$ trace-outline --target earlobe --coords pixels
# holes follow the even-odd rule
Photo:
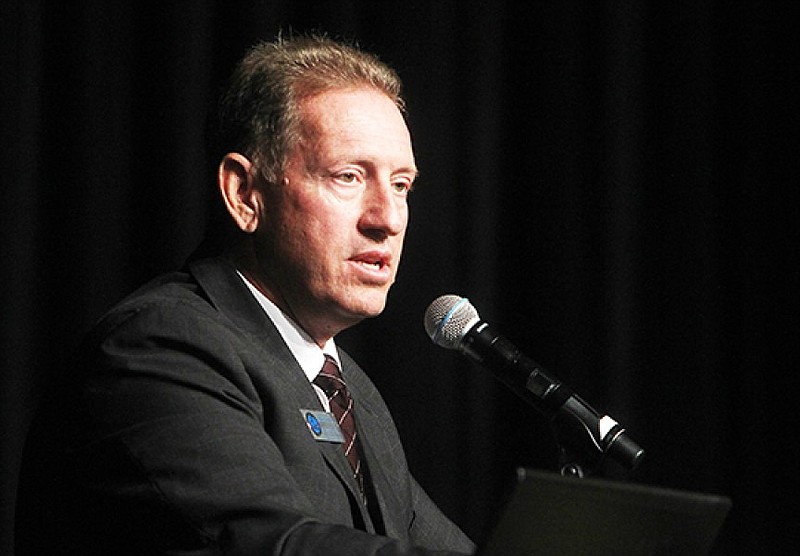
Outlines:
[[[261,211],[261,194],[257,187],[255,178],[252,174],[252,164],[248,158],[238,153],[228,153],[223,158],[218,169],[218,187],[226,208],[238,227],[244,232],[253,233],[258,228]]]

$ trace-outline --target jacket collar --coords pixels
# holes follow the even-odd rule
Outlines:
[[[214,307],[239,328],[249,333],[260,336],[264,335],[265,329],[274,328],[269,318],[255,300],[238,274],[233,264],[225,258],[211,258],[194,260],[188,263],[188,270],[206,294]]]

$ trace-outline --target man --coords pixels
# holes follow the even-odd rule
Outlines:
[[[396,75],[373,56],[323,38],[296,38],[256,46],[239,65],[220,107],[219,140],[224,149],[217,175],[218,192],[231,230],[213,229],[212,239],[224,238],[225,248],[216,258],[193,258],[183,271],[155,280],[117,306],[90,332],[67,385],[42,405],[45,410],[33,427],[20,484],[17,532],[18,554],[155,554],[410,555],[471,553],[474,545],[441,513],[409,474],[399,438],[386,406],[368,378],[334,343],[336,333],[382,311],[396,274],[408,218],[407,197],[417,172]]]

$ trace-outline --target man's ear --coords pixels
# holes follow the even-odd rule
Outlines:
[[[252,162],[246,157],[238,153],[228,153],[223,158],[218,169],[218,186],[226,208],[239,228],[243,231],[249,233],[255,232],[258,227],[261,216],[262,194],[256,186],[256,179],[252,172]]]

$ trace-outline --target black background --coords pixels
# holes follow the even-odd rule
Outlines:
[[[11,0],[0,6],[1,151],[0,284],[0,554],[11,554],[13,503],[23,438],[44,383],[64,370],[62,360],[78,336],[114,302],[146,279],[180,264],[201,238],[210,186],[203,146],[205,110],[246,46],[284,31],[320,30],[357,41],[397,68],[404,79],[421,178],[411,200],[411,221],[401,273],[384,315],[344,333],[339,340],[368,370],[395,414],[415,474],[436,501],[476,540],[485,538],[515,465],[554,469],[555,443],[542,419],[460,355],[435,347],[424,334],[421,317],[428,303],[445,292],[468,296],[484,318],[591,402],[615,417],[648,452],[645,464],[629,479],[648,484],[729,495],[735,504],[715,549],[718,554],[788,554],[796,551],[798,531],[792,483],[798,471],[794,374],[798,371],[798,148],[797,27],[789,2],[638,2],[318,1],[54,2]]]

